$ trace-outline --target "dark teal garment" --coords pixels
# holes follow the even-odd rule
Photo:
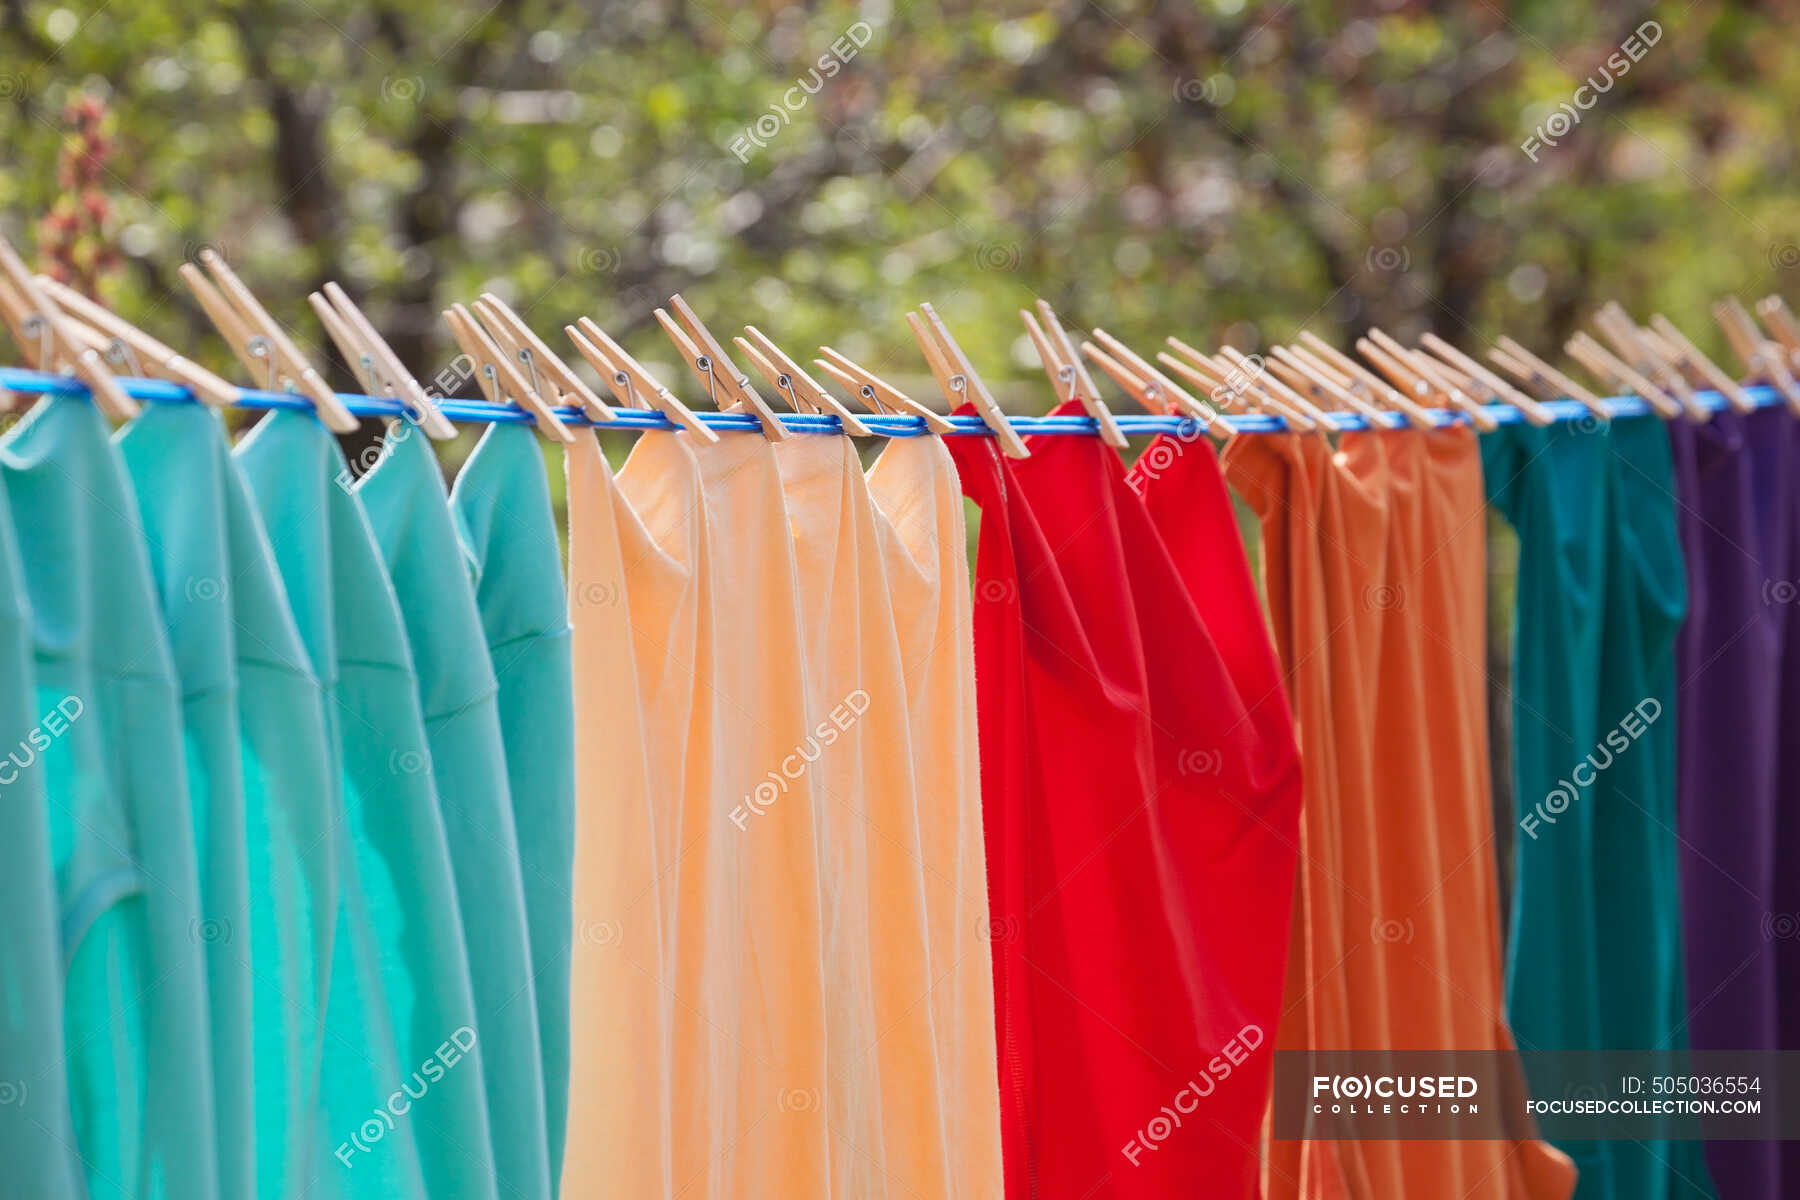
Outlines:
[[[317,1092],[332,935],[338,908],[333,843],[337,794],[321,692],[293,619],[268,540],[216,412],[193,404],[152,404],[117,439],[142,515],[147,547],[181,687],[189,794],[202,837],[198,851],[203,920],[198,933],[208,957],[221,1190],[224,1195],[299,1200],[324,1131],[314,1129],[312,1108]]]
[[[570,968],[574,839],[574,746],[571,635],[560,548],[540,437],[527,426],[496,424],[489,427],[459,475],[451,493],[498,689],[498,706],[530,936],[531,965],[536,991],[552,1195],[558,1190],[565,1138],[569,1074]]]
[[[53,870],[48,807],[39,755],[52,734],[41,726],[33,658],[33,629],[23,574],[4,491],[0,489],[0,729],[7,730],[0,756],[0,1102],[0,1171],[15,1194],[48,1200],[77,1200],[81,1195],[69,1109],[63,1031],[63,982],[59,903]]]
[[[218,1195],[204,916],[199,901],[195,844],[205,836],[204,815],[190,811],[183,753],[180,695],[136,506],[107,423],[84,397],[43,400],[0,446],[0,459],[33,622],[36,696],[27,706],[43,739],[37,761],[48,800],[51,851],[60,899],[65,981],[63,1019],[70,1110],[89,1200],[211,1200]],[[0,1184],[12,1184],[0,1163]]]
[[[475,596],[439,467],[426,436],[402,421],[389,432],[382,457],[357,488],[393,582],[417,674],[431,769],[455,875],[481,1045],[497,1179],[502,1197],[547,1200],[551,1191],[541,1052],[524,890],[497,700],[497,685]]]
[[[1508,1016],[1521,1050],[1680,1050],[1686,1047],[1675,823],[1675,637],[1687,604],[1667,433],[1656,418],[1632,418],[1596,428],[1589,422],[1506,427],[1481,439],[1489,498],[1518,532],[1519,550],[1513,690],[1513,754],[1518,827],[1514,829],[1515,883],[1508,955]],[[1712,1194],[1698,1141],[1558,1143],[1577,1162],[1579,1200],[1687,1200]]]
[[[328,725],[341,781],[340,885],[343,898],[336,927],[312,1196],[430,1197],[434,1200],[497,1200],[492,1151],[484,1097],[483,1046],[473,1032],[476,1020],[459,909],[419,701],[418,682],[395,594],[337,442],[310,413],[273,412],[239,444],[236,454],[268,531],[295,619],[327,698]]]

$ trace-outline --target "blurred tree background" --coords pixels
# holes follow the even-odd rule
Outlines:
[[[302,297],[328,279],[344,284],[422,379],[455,356],[439,309],[488,289],[504,295],[558,348],[564,322],[591,315],[694,400],[650,310],[679,289],[721,333],[755,322],[802,358],[829,342],[925,399],[936,395],[901,316],[923,298],[935,303],[1009,409],[1040,412],[1053,402],[1015,311],[1047,296],[1073,326],[1099,325],[1148,352],[1166,335],[1251,350],[1307,327],[1343,345],[1371,324],[1407,340],[1428,329],[1472,349],[1505,331],[1549,356],[1602,300],[1668,314],[1710,353],[1725,354],[1706,307],[1718,294],[1790,290],[1800,265],[1793,120],[1800,107],[1800,3],[1479,1],[1473,3],[1063,0],[1044,3],[733,4],[662,0],[561,5],[528,0],[99,0],[92,7],[0,0],[0,230],[87,281],[119,312],[227,374],[242,378],[174,273],[203,246],[215,246],[319,355],[329,357]],[[1495,753],[1505,748],[1506,622],[1495,621]],[[1494,612],[1511,612],[1508,541],[1496,531]]]

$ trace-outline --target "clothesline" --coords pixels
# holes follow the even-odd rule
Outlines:
[[[74,377],[0,366],[0,385],[18,394],[88,395],[89,386]],[[522,408],[476,400],[440,399],[437,405],[445,417],[456,423],[531,423],[534,417]],[[658,410],[615,409],[617,420],[595,422],[574,406],[554,410],[566,425],[592,425],[620,431],[679,428]],[[1121,432],[1132,436],[1193,435],[1205,429],[1206,423],[1193,418],[1143,413],[1114,413]],[[1019,434],[1098,436],[1097,422],[1086,416],[1009,415],[1009,421]],[[196,398],[188,387],[160,380],[121,376],[118,383],[135,399],[159,403],[196,403]],[[299,393],[240,388],[236,406],[249,410],[312,410],[313,400]],[[860,417],[870,430],[882,437],[917,437],[929,433],[920,417],[889,414],[864,414]],[[358,417],[387,418],[404,417],[406,408],[396,400],[353,393],[338,393],[339,399]],[[829,413],[780,413],[783,424],[795,433],[842,434],[840,419]],[[1223,420],[1237,433],[1275,433],[1289,430],[1280,416],[1259,413],[1226,416]],[[710,428],[720,431],[761,431],[759,420],[749,413],[701,411],[697,414]],[[1621,396],[1602,400],[1611,417],[1651,416],[1652,408],[1638,396]],[[1544,403],[1558,423],[1591,419],[1593,413],[1580,402],[1564,399]],[[993,436],[993,431],[977,416],[952,416],[950,436]],[[1340,431],[1367,430],[1372,422],[1356,412],[1330,412],[1332,423]],[[1522,423],[1525,416],[1509,404],[1490,404],[1483,407],[1500,424]],[[1758,386],[1745,389],[1757,408],[1782,403],[1782,395],[1772,387]],[[1708,390],[1694,393],[1699,405],[1711,411],[1723,410],[1730,403],[1720,392]],[[1435,427],[1468,422],[1466,414],[1440,409],[1432,410]],[[1394,413],[1395,422],[1403,426],[1412,423],[1404,414]]]

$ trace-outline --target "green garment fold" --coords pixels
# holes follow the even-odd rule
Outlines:
[[[490,425],[461,471],[451,494],[498,690],[498,708],[530,938],[531,972],[535,982],[551,1189],[558,1192],[565,1139],[569,1074],[570,971],[574,837],[574,745],[571,635],[560,548],[540,437],[528,426]]]
[[[1686,1046],[1675,815],[1674,641],[1687,604],[1668,439],[1660,421],[1645,416],[1597,426],[1589,420],[1540,428],[1512,424],[1481,438],[1488,497],[1517,531],[1519,544],[1512,712],[1516,813],[1513,913],[1508,950],[1507,1013],[1522,1050],[1683,1050]],[[1659,1200],[1713,1195],[1698,1141],[1558,1142],[1579,1167],[1577,1200]]]
[[[322,695],[293,619],[268,540],[217,413],[194,404],[152,404],[116,438],[141,511],[148,552],[182,695],[187,776],[197,826],[202,920],[198,933],[208,959],[220,1187],[223,1195],[297,1200],[304,1195],[318,1132],[313,1125],[337,897],[335,855],[331,853],[336,796]]]
[[[0,726],[7,740],[0,763],[0,1102],[0,1158],[8,1185],[20,1195],[47,1200],[78,1200],[82,1196],[69,1111],[63,1031],[63,961],[57,881],[52,868],[50,825],[44,777],[36,758],[51,733],[41,727],[33,655],[33,630],[25,580],[4,490],[0,490]]]
[[[409,423],[397,421],[388,433],[381,458],[357,487],[395,589],[417,675],[431,769],[453,867],[477,1018],[497,1182],[502,1196],[546,1200],[551,1194],[541,1053],[526,904],[497,699],[498,687],[464,554],[437,461],[425,436]]]
[[[40,403],[0,446],[0,461],[32,617],[36,681],[26,745],[38,751],[35,767],[48,800],[51,857],[59,890],[68,1102],[89,1200],[212,1200],[218,1193],[204,914],[200,906],[195,847],[206,833],[189,807],[178,687],[135,503],[107,423],[85,398],[53,398]],[[54,1087],[20,1105],[24,1116],[52,1131],[61,1117],[32,1105],[55,1103]],[[0,1184],[13,1185],[9,1163],[0,1165]]]
[[[449,852],[435,791],[417,681],[399,605],[340,449],[311,413],[270,413],[234,452],[263,517],[296,622],[326,696],[328,725],[340,779],[340,907],[336,927],[311,1196],[430,1197],[434,1200],[497,1200],[474,1002]]]

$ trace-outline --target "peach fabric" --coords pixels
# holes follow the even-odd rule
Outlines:
[[[812,784],[805,772],[788,780],[770,808],[740,824],[731,815],[791,755],[808,728],[791,535],[773,451],[762,438],[726,437],[714,446],[693,445],[681,434],[646,433],[615,479],[588,434],[569,453],[572,606],[577,707],[577,832],[570,1137],[562,1190],[566,1196],[799,1197],[829,1195],[824,977]]]
[[[1397,1049],[1512,1050],[1505,1018],[1485,713],[1485,509],[1478,450],[1471,430],[1347,433],[1336,453],[1316,434],[1239,437],[1226,451],[1227,475],[1262,520],[1267,600],[1297,722],[1305,785],[1300,872],[1280,1050]],[[1575,1183],[1570,1161],[1543,1141],[1333,1141],[1272,1142],[1265,1182],[1271,1200],[1482,1200],[1567,1200]]]
[[[891,440],[868,473],[868,485],[884,520],[879,521],[904,673],[917,792],[918,829],[931,960],[930,1008],[950,1173],[949,1196],[978,1200],[1001,1197],[1003,1188],[990,923],[980,789],[970,581],[964,503],[956,465],[941,438]]]
[[[928,910],[952,906],[928,901],[928,875],[953,873],[957,814],[922,813],[919,767],[936,767],[914,743],[913,713],[896,617],[918,594],[896,598],[888,574],[898,535],[876,506],[853,444],[845,438],[795,437],[774,446],[794,541],[802,621],[807,721],[788,735],[811,788],[818,844],[827,998],[825,1036],[832,1195],[861,1197],[995,1195],[999,1186],[997,1149],[983,1188],[959,1159],[952,1138],[966,1122],[998,1124],[993,1058],[974,1092],[954,1090],[938,1031],[991,1023],[991,1005],[952,1013],[934,1001],[936,953],[951,947],[955,930],[933,930]],[[762,838],[773,823],[808,818],[784,796],[743,823],[748,837]],[[938,726],[957,719],[954,708],[919,722],[935,742]],[[955,665],[959,648],[934,641],[922,650]],[[979,947],[979,921],[973,921],[960,948]],[[965,774],[974,764],[967,752],[947,765]],[[907,613],[936,625],[935,609]],[[969,796],[961,786],[946,797],[953,803]],[[907,638],[916,660],[920,648],[917,636]]]

